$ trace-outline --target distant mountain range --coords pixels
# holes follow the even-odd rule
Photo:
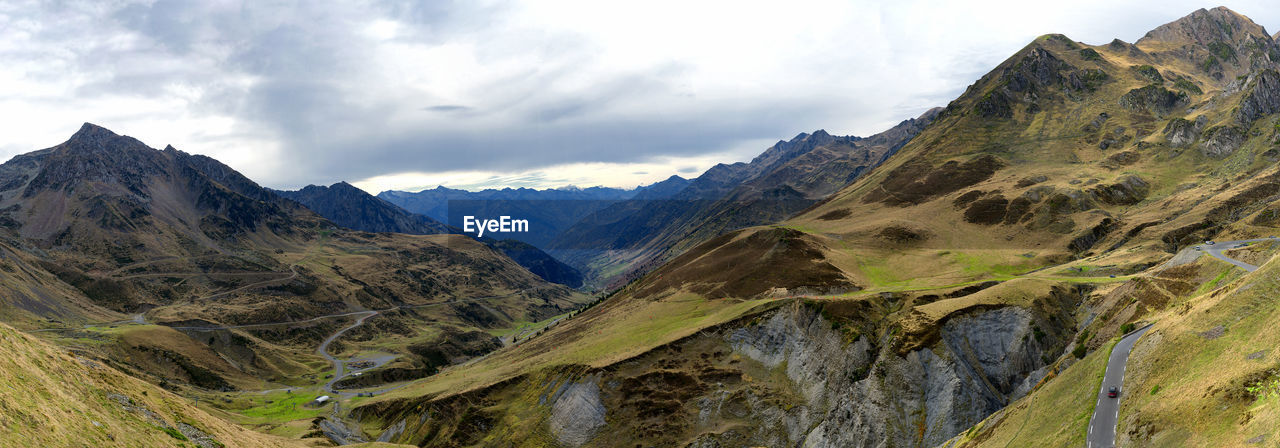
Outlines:
[[[603,285],[625,282],[642,274],[698,243],[739,228],[778,221],[809,207],[876,167],[914,137],[936,117],[940,109],[932,109],[916,119],[905,120],[889,130],[869,137],[833,136],[823,130],[800,134],[788,141],[779,141],[748,163],[719,164],[693,180],[682,190],[662,200],[636,200],[620,202],[586,217],[546,246],[547,250],[580,269],[589,270],[588,275]]]
[[[506,234],[502,237],[521,240],[543,249],[585,273],[594,286],[603,287],[633,278],[700,242],[738,228],[777,221],[811,206],[883,162],[932,121],[940,109],[931,110],[919,117],[905,121],[884,132],[869,137],[833,136],[823,130],[798,135],[788,141],[779,141],[751,161],[717,165],[693,180],[674,176],[654,184],[630,190],[603,187],[537,190],[522,188],[491,189],[475,192],[440,187],[419,192],[384,191],[378,197],[413,212],[425,214],[456,228],[462,226],[461,215],[510,215],[529,220],[534,231],[527,234]]]
[[[345,182],[339,182],[327,187],[311,185],[296,191],[274,191],[279,195],[297,202],[340,225],[347,228],[371,232],[388,232],[425,235],[430,234],[463,233],[460,229],[447,226],[429,217],[409,212],[391,203],[376,197]],[[545,280],[571,287],[580,287],[583,283],[583,276],[579,271],[557,260],[536,247],[518,240],[499,240],[492,238],[480,238],[481,242],[504,253],[519,264]]]
[[[503,238],[516,239],[542,248],[584,217],[613,203],[638,197],[665,197],[682,190],[690,181],[674,175],[663,181],[633,189],[623,189],[604,187],[547,189],[539,190],[524,188],[488,189],[476,192],[442,187],[418,192],[384,191],[378,197],[414,213],[422,214],[457,228],[463,228],[462,216],[466,215],[490,217],[505,215],[529,220],[531,232],[503,234]]]
[[[345,182],[339,182],[327,187],[311,185],[296,191],[274,191],[284,197],[299,202],[308,208],[344,227],[371,232],[390,232],[414,234],[435,234],[452,233],[448,227],[438,221],[422,215],[410,213],[392,204],[372,196],[368,193]]]

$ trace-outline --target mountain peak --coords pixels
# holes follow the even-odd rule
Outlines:
[[[109,139],[119,137],[119,135],[106,128],[91,123],[85,122],[78,131],[71,136],[67,143],[73,143],[96,144],[101,143]]]
[[[85,138],[117,136],[118,135],[106,128],[85,121],[77,132],[72,137],[73,139],[78,138]]]
[[[1218,7],[1211,9],[1199,9],[1184,17],[1156,28],[1145,35],[1136,43],[1140,45],[1156,43],[1194,43],[1207,46],[1219,42],[1238,42],[1251,38],[1261,38],[1271,41],[1271,36],[1259,25],[1247,17],[1225,7]]]

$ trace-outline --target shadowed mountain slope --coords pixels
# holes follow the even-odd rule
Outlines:
[[[371,232],[387,232],[413,234],[462,234],[460,229],[450,228],[431,218],[410,212],[344,182],[328,186],[309,186],[297,191],[276,191],[280,195],[298,202],[310,209],[344,227]],[[575,269],[562,263],[530,244],[515,240],[496,240],[482,237],[481,242],[502,252],[523,267],[546,281],[577,288],[582,285],[582,275]]]

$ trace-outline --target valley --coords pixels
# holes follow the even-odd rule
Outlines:
[[[951,100],[870,137],[838,136],[819,130],[778,141],[748,162],[715,165],[690,180],[676,175],[635,189],[593,188],[388,191],[375,195],[344,182],[285,191],[265,188],[222,162],[167,146],[162,150],[88,122],[62,144],[19,155],[0,165],[0,349],[12,362],[0,368],[0,446],[126,446],[714,447],[1267,446],[1280,441],[1280,303],[1280,238],[1280,42],[1260,25],[1229,8],[1199,9],[1137,39],[1092,45],[1055,33],[1034,38]],[[486,217],[511,214],[556,231],[524,236],[468,234],[454,221],[463,201]]]

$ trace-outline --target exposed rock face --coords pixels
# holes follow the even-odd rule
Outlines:
[[[1149,183],[1135,175],[1128,175],[1117,182],[1110,185],[1095,187],[1089,191],[1097,201],[1107,204],[1116,205],[1132,205],[1140,202],[1148,195],[1150,188]]]
[[[594,381],[588,380],[581,382],[575,382],[567,385],[552,404],[551,417],[549,423],[552,432],[561,444],[571,447],[581,446],[591,439],[599,428],[605,424],[606,409],[600,397],[600,390]]]
[[[1219,158],[1225,157],[1231,154],[1243,144],[1246,138],[1245,131],[1235,126],[1220,126],[1208,129],[1205,133],[1205,140],[1200,147],[1201,152],[1208,157]]]
[[[1254,75],[1249,87],[1249,91],[1242,100],[1236,114],[1236,118],[1238,122],[1247,126],[1264,116],[1280,112],[1280,72],[1268,68]]]
[[[1035,89],[1063,84],[1064,78],[1060,72],[1075,69],[1044,48],[1037,47],[1033,49],[1011,70],[1006,74],[1009,88],[1016,92],[1024,92]]]
[[[1176,21],[1161,26],[1148,32],[1139,40],[1137,44],[1160,42],[1184,43],[1189,42],[1206,45],[1216,42],[1230,42],[1238,39],[1236,31],[1244,31],[1239,34],[1267,35],[1262,28],[1248,19],[1224,7],[1210,9],[1200,9]]]
[[[1194,122],[1180,118],[1176,118],[1170,121],[1166,126],[1163,132],[1171,147],[1179,148],[1191,146],[1199,137],[1207,121],[1205,117],[1202,115],[1197,117]]]
[[[1159,72],[1159,70],[1150,65],[1136,65],[1129,68],[1134,72],[1153,83],[1162,85],[1164,82],[1164,78]]]
[[[1249,70],[1271,66],[1280,58],[1274,39],[1259,25],[1247,18],[1224,7],[1202,9],[1180,19],[1157,28],[1147,33],[1136,45],[1154,55],[1173,57],[1189,61],[1216,79],[1226,79],[1243,74]]]
[[[971,312],[948,320],[939,331],[939,342],[932,347],[912,351],[900,357],[886,347],[877,352],[865,337],[846,345],[828,321],[806,308],[779,311],[759,324],[734,330],[727,338],[736,351],[771,367],[785,365],[787,374],[807,401],[807,409],[795,410],[774,420],[761,411],[755,414],[766,419],[752,439],[756,443],[811,447],[885,446],[934,446],[977,422],[1024,394],[1044,375],[1043,367],[1049,347],[1059,343],[1056,330],[1036,335],[1036,324],[1030,312],[1014,306],[992,310]],[[786,428],[786,439],[769,443],[767,432],[777,428]]]
[[[871,330],[882,318],[864,314],[878,307],[863,302],[839,309],[797,302],[704,331],[618,364],[586,372],[574,368],[444,399],[401,400],[376,404],[357,413],[391,422],[392,441],[430,446],[466,446],[485,440],[493,444],[528,442],[530,431],[562,446],[766,446],[843,447],[936,446],[1027,393],[1046,373],[1045,365],[1062,354],[1074,331],[1069,311],[1079,300],[1078,291],[1055,289],[1030,308],[1011,306],[961,308],[942,320],[881,333]],[[547,414],[547,420],[530,419],[525,405],[514,412],[530,424],[511,428],[496,424],[518,416],[490,405],[513,394],[526,397],[528,405]],[[956,290],[949,298],[984,290],[996,283]],[[446,437],[422,438],[429,434],[453,434]]]
[[[1087,251],[1117,228],[1119,223],[1110,218],[1104,218],[1100,223],[1081,235],[1073,239],[1068,245],[1068,249],[1077,253]]]
[[[1120,105],[1128,110],[1148,112],[1158,117],[1166,115],[1175,109],[1186,106],[1189,102],[1189,98],[1185,92],[1174,92],[1157,85],[1150,85],[1145,87],[1131,90],[1120,98]]]
[[[1078,69],[1065,61],[1043,46],[1037,45],[1010,59],[998,69],[999,82],[998,87],[983,94],[974,104],[973,109],[979,115],[985,118],[1005,119],[1012,118],[1016,104],[1027,104],[1027,113],[1033,113],[1040,108],[1039,102],[1061,94],[1074,98],[1083,92],[1091,92],[1112,78],[1105,71],[1095,68]],[[1050,35],[1049,40],[1057,42],[1049,45],[1064,45],[1069,48],[1078,48],[1074,42],[1062,35]],[[1084,54],[1085,60],[1104,65],[1108,64],[1093,50],[1087,48]]]

